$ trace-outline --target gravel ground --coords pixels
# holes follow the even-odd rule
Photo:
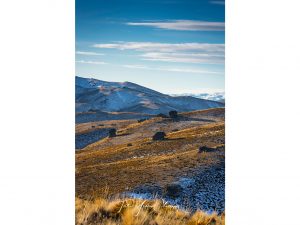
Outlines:
[[[77,149],[81,149],[92,143],[93,143],[108,136],[108,133],[109,129],[105,129],[107,128],[103,129],[98,129],[87,133],[81,134],[79,134],[75,135],[75,148]]]
[[[224,161],[218,165],[204,170],[196,171],[192,176],[188,177],[182,177],[177,181],[171,184],[177,186],[178,186],[177,197],[172,197],[173,193],[169,193],[166,191],[166,187],[161,187],[157,185],[145,185],[136,188],[133,192],[128,192],[124,194],[131,197],[147,199],[157,198],[161,198],[173,205],[176,205],[180,208],[185,209],[189,209],[193,211],[200,209],[209,212],[216,211],[221,214],[225,209],[225,166]]]

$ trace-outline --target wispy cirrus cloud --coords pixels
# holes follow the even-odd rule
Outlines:
[[[162,71],[171,72],[188,73],[205,74],[218,74],[218,72],[211,71],[207,71],[198,69],[184,68],[174,68],[156,67],[151,67],[143,65],[124,65],[122,66],[127,68],[134,69],[144,69],[149,70]]]
[[[140,56],[142,60],[146,60],[168,62],[194,63],[220,64],[224,63],[224,56],[225,48],[224,44],[195,43],[169,43],[147,42],[116,42],[118,43],[99,44],[95,44],[94,47],[99,48],[113,49],[126,50],[131,50],[143,52]]]
[[[162,29],[172,30],[187,31],[224,31],[225,29],[225,23],[223,22],[211,22],[207,21],[187,20],[169,20],[167,21],[161,21],[141,22],[130,22],[126,23],[126,25],[135,26],[145,26],[157,28]]]
[[[149,69],[151,68],[143,65],[123,65],[123,67],[134,69]]]
[[[192,63],[199,63],[216,64],[220,64],[224,63],[224,55],[203,54],[199,53],[170,53],[152,52],[142,54],[143,60],[158,61],[171,62]]]
[[[88,64],[92,64],[101,65],[108,64],[108,63],[100,61],[91,61],[79,60],[75,62],[77,63]]]
[[[196,52],[215,52],[224,53],[225,49],[225,45],[224,44],[220,44],[198,43],[169,43],[149,42],[116,42],[118,43],[100,44],[94,44],[93,47],[98,48],[111,49],[128,50],[132,50],[148,52],[153,52],[151,51],[160,52],[177,52],[181,51],[181,52],[185,51]]]
[[[102,53],[91,52],[83,51],[76,51],[76,54],[81,55],[93,56],[100,55],[105,55]]]

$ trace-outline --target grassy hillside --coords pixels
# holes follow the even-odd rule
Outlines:
[[[106,138],[89,145],[82,150],[76,152],[76,195],[83,199],[103,197],[103,192],[108,188],[111,195],[113,195],[135,190],[135,188],[146,184],[149,186],[159,186],[163,190],[170,184],[183,177],[204,177],[211,176],[211,172],[204,174],[199,174],[216,167],[216,171],[224,167],[225,147],[225,135],[224,112],[223,108],[213,109],[182,113],[178,119],[162,118],[153,118],[140,122],[133,120],[120,122],[117,126],[117,137],[111,138]],[[167,135],[165,140],[159,141],[152,141],[152,135],[158,131],[164,131]],[[77,132],[85,132],[86,130],[93,129],[94,123],[77,125]],[[206,146],[211,147],[211,151],[199,153],[198,150],[200,146]],[[219,174],[215,176],[213,171],[212,183],[221,176],[221,183],[225,176]],[[202,185],[198,178],[199,188],[212,188],[204,187],[208,181],[204,180]],[[113,122],[106,122],[105,126],[114,127]]]
[[[137,199],[122,199],[108,200],[103,198],[99,198],[92,201],[88,201],[76,198],[76,225],[94,225],[98,224],[121,225],[225,225],[225,214],[219,215],[215,213],[209,214],[199,211],[192,213],[178,209],[178,208],[167,204],[160,200],[154,200],[148,201]]]

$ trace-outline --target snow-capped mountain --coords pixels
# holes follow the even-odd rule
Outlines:
[[[203,109],[220,107],[224,107],[223,103],[207,100],[186,96],[181,96],[173,97],[130,82],[108,82],[90,78],[76,77],[76,112],[85,112],[93,110],[97,110],[105,112],[129,112],[153,114],[163,113],[167,113],[171,110],[177,110],[178,112],[182,112]]]

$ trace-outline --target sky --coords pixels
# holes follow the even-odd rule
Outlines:
[[[224,92],[224,73],[225,67],[224,63],[225,49],[225,2],[220,0],[89,0],[76,0],[76,76],[91,77],[102,80],[122,82],[130,81],[167,94]]]

